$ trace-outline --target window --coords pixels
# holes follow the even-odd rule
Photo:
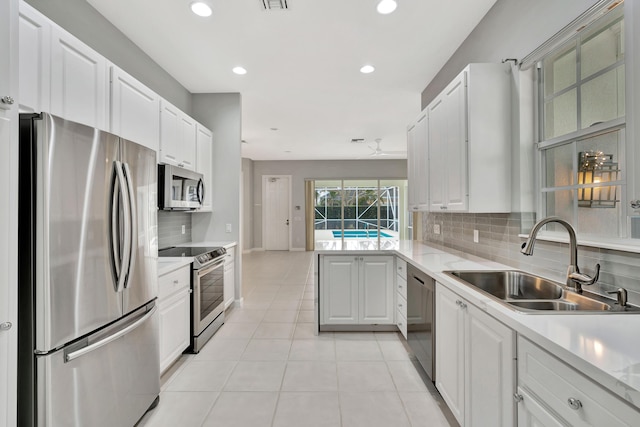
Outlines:
[[[623,7],[617,8],[589,24],[570,40],[543,57],[538,66],[539,148],[541,156],[541,184],[540,213],[543,217],[556,215],[572,223],[580,235],[587,238],[627,237],[625,209],[626,187],[624,166],[625,150],[625,56]]]
[[[392,240],[405,239],[407,234],[407,227],[404,223],[402,215],[406,210],[405,201],[406,188],[407,184],[406,180],[333,180],[331,181],[315,181],[314,208],[314,233],[316,241],[335,240]]]

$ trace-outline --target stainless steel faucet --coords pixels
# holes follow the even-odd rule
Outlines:
[[[533,227],[526,242],[522,244],[521,253],[528,256],[532,255],[537,234],[542,227],[547,224],[553,222],[563,225],[569,234],[570,244],[570,264],[567,271],[566,282],[567,287],[574,289],[578,293],[582,293],[582,286],[595,284],[599,278],[600,264],[596,264],[596,270],[593,278],[585,274],[580,273],[577,261],[577,242],[575,230],[568,222],[558,217],[547,217],[537,222]]]

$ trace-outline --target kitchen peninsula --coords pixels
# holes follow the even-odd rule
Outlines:
[[[486,415],[474,402],[494,402],[499,408],[498,420],[489,415],[489,420],[509,424],[516,424],[528,425],[527,420],[567,421],[572,424],[586,421],[593,425],[630,425],[640,417],[640,341],[629,338],[629,332],[640,329],[640,316],[636,314],[622,314],[524,313],[513,310],[443,272],[451,270],[512,270],[510,267],[461,252],[409,241],[387,242],[338,241],[317,244],[314,259],[316,302],[316,316],[319,332],[327,322],[322,312],[330,302],[323,299],[328,280],[338,280],[324,271],[323,262],[326,257],[341,257],[358,260],[367,257],[380,256],[391,257],[398,269],[405,262],[419,269],[436,281],[436,307],[435,336],[447,324],[446,349],[437,337],[435,384],[461,425],[465,425],[465,421]],[[511,359],[513,363],[495,367],[502,376],[492,378],[493,384],[477,384],[483,379],[492,379],[478,371],[486,369],[492,373],[491,361],[493,341],[487,341],[487,335],[481,338],[489,354],[469,354],[469,350],[478,350],[473,341],[477,319],[486,319],[509,331],[509,338],[497,346],[504,360]],[[450,369],[452,360],[460,365],[454,390],[450,389],[451,371],[439,378],[439,369]],[[451,318],[460,322],[460,337],[451,336]],[[451,307],[456,310],[453,318],[442,311],[451,308],[446,304],[448,295],[453,297]],[[452,349],[448,344],[454,340],[457,345],[452,348],[456,354],[442,353]],[[390,289],[395,288],[396,274],[391,274]],[[501,380],[509,384],[502,388],[497,385]],[[363,330],[361,324],[352,326],[354,330]],[[490,366],[478,366],[480,359]]]

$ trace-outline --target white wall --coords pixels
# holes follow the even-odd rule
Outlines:
[[[253,222],[253,211],[252,207],[253,195],[253,160],[246,158],[242,158],[242,174],[243,178],[242,183],[242,192],[243,196],[242,203],[242,237],[243,247],[246,250],[254,247],[252,226]]]
[[[253,161],[253,179],[251,191],[253,192],[252,221],[252,227],[246,227],[251,229],[253,233],[253,248],[262,248],[262,175],[292,175],[292,197],[291,202],[293,215],[292,222],[292,249],[305,249],[305,204],[304,183],[305,179],[407,179],[407,160],[341,160],[339,161]],[[300,206],[300,210],[295,210],[295,206]]]

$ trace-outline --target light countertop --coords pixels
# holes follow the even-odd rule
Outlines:
[[[514,268],[458,251],[437,248],[411,241],[385,242],[381,251],[375,243],[349,241],[344,245],[328,243],[316,245],[316,254],[365,253],[387,253],[397,255],[414,265],[439,282],[514,330],[532,341],[636,407],[640,409],[640,340],[637,335],[640,330],[640,314],[524,314],[508,308],[484,294],[441,272],[451,270],[501,270]]]
[[[194,259],[191,257],[158,257],[158,277],[162,276],[192,263]],[[199,247],[203,246],[208,247],[223,247],[228,250],[236,246],[238,242],[232,241],[206,241],[204,242],[194,242],[181,244],[178,246],[193,247]]]

